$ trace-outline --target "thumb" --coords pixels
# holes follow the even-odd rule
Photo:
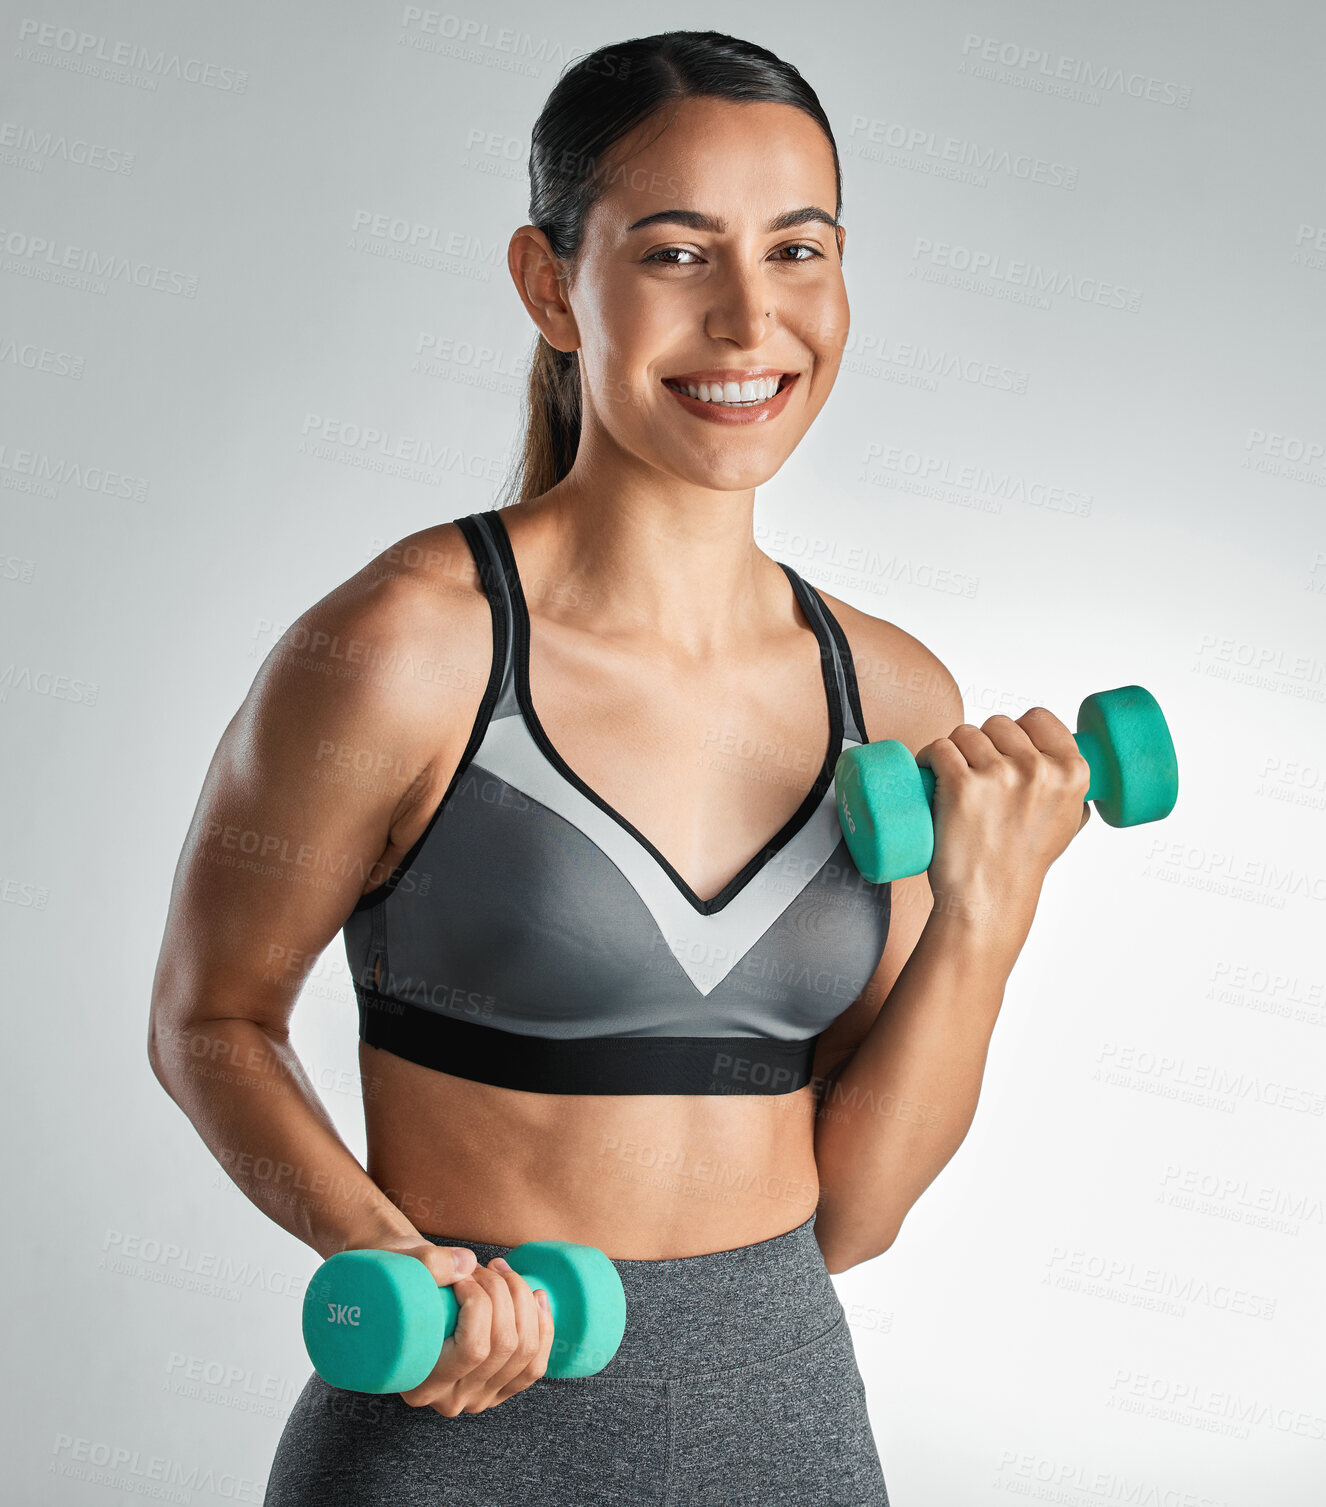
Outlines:
[[[455,1247],[439,1246],[417,1235],[385,1240],[374,1244],[373,1248],[411,1256],[421,1261],[428,1269],[438,1286],[449,1286],[471,1275],[476,1270],[478,1262],[474,1252],[467,1247]]]

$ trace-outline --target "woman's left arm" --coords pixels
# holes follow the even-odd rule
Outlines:
[[[1024,902],[995,914],[963,915],[961,906],[945,903],[931,910],[891,989],[862,1040],[823,1077],[814,1141],[820,1188],[815,1230],[829,1272],[840,1272],[882,1253],[893,1241],[908,1211],[956,1152],[973,1122],[989,1045],[1010,971],[1028,932],[1034,910]],[[918,887],[906,892],[919,902]]]
[[[1016,721],[995,715],[979,730],[963,721],[962,697],[948,669],[921,644],[890,625],[858,615],[856,659],[868,726],[901,738],[936,773],[935,852],[929,872],[892,882],[889,935],[879,965],[858,1000],[820,1035],[813,1065],[819,1101],[813,1139],[819,1180],[816,1237],[830,1272],[841,1272],[888,1249],[907,1213],[961,1145],[974,1118],[992,1034],[1011,971],[1029,932],[1046,870],[1089,817],[1084,798],[1090,774],[1067,728],[1043,708],[1034,708]],[[896,687],[920,689],[909,706]]]

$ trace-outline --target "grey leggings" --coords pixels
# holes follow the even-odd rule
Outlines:
[[[888,1497],[845,1314],[813,1235],[814,1215],[798,1227],[772,1239],[715,1253],[663,1260],[616,1260],[628,1301],[625,1338],[613,1361],[593,1378],[541,1379],[485,1412],[447,1418],[428,1407],[412,1408],[398,1396],[339,1391],[312,1374],[288,1417],[269,1475],[265,1507],[559,1507],[595,1507],[599,1504],[655,1504],[660,1507],[888,1507]],[[484,1265],[511,1247],[429,1234],[437,1245],[469,1246]]]

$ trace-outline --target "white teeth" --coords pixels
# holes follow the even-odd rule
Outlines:
[[[725,406],[744,406],[766,402],[778,392],[781,377],[755,379],[741,382],[686,384],[668,381],[667,385],[702,401],[715,403]]]

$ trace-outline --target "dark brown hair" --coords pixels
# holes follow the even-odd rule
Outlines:
[[[581,246],[587,214],[603,191],[607,152],[635,128],[670,103],[694,97],[789,104],[808,113],[824,131],[833,153],[835,173],[835,220],[841,214],[842,174],[832,129],[815,92],[796,68],[761,46],[714,31],[671,31],[604,47],[573,61],[558,79],[533,128],[529,161],[530,197],[528,222],[544,232],[557,259],[570,264]],[[523,448],[499,506],[528,500],[549,490],[570,471],[578,446],[582,413],[578,352],[560,352],[538,334],[528,380]]]

